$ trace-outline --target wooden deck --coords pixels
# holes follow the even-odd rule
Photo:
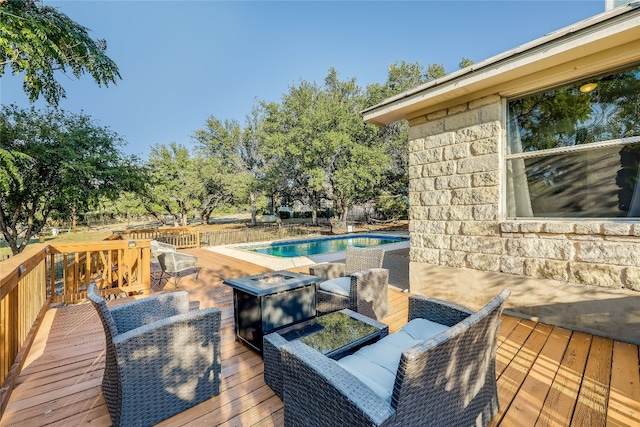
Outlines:
[[[497,351],[497,372],[501,412],[493,421],[493,425],[516,426],[540,425],[551,426],[623,426],[640,425],[640,374],[638,346],[504,315]],[[104,365],[104,336],[97,316],[88,303],[50,310],[31,350],[0,425],[5,426],[111,426],[111,421],[100,389]],[[189,426],[212,425],[235,426],[283,426],[283,404],[263,381],[263,365],[260,356],[234,340],[231,289],[221,283],[224,279],[258,273],[267,270],[262,267],[202,250],[191,250],[198,254],[202,269],[197,283],[191,275],[180,280],[180,288],[189,291],[194,306],[220,308],[223,312],[222,359],[222,383],[220,395],[163,422],[162,426]],[[389,294],[391,314],[384,320],[394,332],[407,321],[407,294],[392,289]]]

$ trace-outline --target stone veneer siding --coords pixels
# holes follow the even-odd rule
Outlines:
[[[548,279],[592,286],[640,291],[640,223],[604,221],[504,221],[500,214],[503,159],[500,154],[502,134],[502,100],[498,95],[480,99],[410,120],[409,147],[411,261],[446,267],[462,268],[524,276],[536,279]]]

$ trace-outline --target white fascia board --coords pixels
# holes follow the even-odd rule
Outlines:
[[[604,13],[553,33],[509,51],[503,53],[388,99],[362,112],[365,122],[380,125],[385,125],[409,117],[418,111],[436,111],[439,105],[450,104],[458,98],[461,102],[475,94],[487,95],[492,93],[509,94],[515,92],[509,88],[510,82],[518,82],[517,86],[522,86],[522,80],[531,75],[554,69],[561,65],[610,50],[619,50],[620,46],[634,46],[634,41],[640,40],[640,8],[629,6]],[[626,61],[640,60],[640,51],[636,49],[624,55]],[[580,72],[580,67],[575,67],[577,77]],[[552,82],[553,78],[546,77],[547,83]],[[566,75],[556,81],[564,81]],[[603,60],[603,64],[612,62]]]

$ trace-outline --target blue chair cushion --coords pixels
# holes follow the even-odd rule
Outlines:
[[[404,350],[413,346],[448,329],[448,327],[425,319],[417,318],[409,322],[399,331],[385,337],[374,344],[363,347],[352,355],[343,358],[337,361],[343,368],[359,379],[374,392],[391,403],[391,400],[395,379],[401,356]]]
[[[336,278],[322,282],[319,286],[321,290],[328,292],[348,297],[350,293],[351,280],[350,275],[346,277],[342,277]]]

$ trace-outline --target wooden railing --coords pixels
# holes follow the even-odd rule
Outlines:
[[[179,248],[195,248],[200,247],[200,233],[197,229],[181,227],[183,228],[173,227],[163,227],[157,229],[125,230],[118,232],[123,237],[126,239],[148,239],[157,240],[161,242],[171,244]]]
[[[87,286],[92,282],[96,284],[104,295],[150,293],[150,240],[123,240],[119,236],[106,241],[31,245],[23,252],[0,263],[0,385],[0,414],[1,418],[23,364],[46,312],[52,302],[75,302],[85,299]]]
[[[112,295],[142,293],[148,294],[150,290],[150,240],[124,240],[120,239],[97,242],[63,243],[54,243],[50,245],[51,268],[50,269],[49,292],[52,297],[52,302],[75,302],[85,299],[87,286],[93,281],[105,296]]]

